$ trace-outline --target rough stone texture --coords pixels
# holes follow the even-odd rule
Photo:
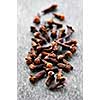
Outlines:
[[[18,95],[17,93],[18,100],[81,100],[83,99],[82,92],[82,74],[83,76],[82,69],[82,51],[83,53],[82,44],[83,40],[82,39],[82,15],[82,0],[18,0],[18,14],[17,12],[18,19],[17,28],[18,26],[17,43],[17,65],[18,65],[17,68],[17,89]],[[74,66],[74,70],[70,73],[68,74],[64,73],[68,78],[68,82],[67,86],[57,91],[51,92],[53,91],[48,90],[43,82],[44,82],[44,79],[38,82],[37,84],[33,85],[29,82],[28,77],[31,72],[30,71],[25,63],[25,62],[24,58],[28,51],[31,46],[31,39],[32,35],[30,32],[30,25],[34,24],[32,22],[33,18],[37,13],[37,12],[42,10],[47,7],[49,7],[47,6],[54,3],[58,3],[59,5],[58,12],[61,12],[65,14],[66,18],[65,22],[63,23],[71,25],[75,28],[75,34],[71,37],[79,39],[78,40],[78,49],[70,61],[70,63]],[[42,18],[48,18],[52,16],[52,14],[50,14],[45,16]]]

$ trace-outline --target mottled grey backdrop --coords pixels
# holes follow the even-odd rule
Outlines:
[[[18,20],[17,27],[17,67],[17,98],[18,96],[17,100],[82,100],[82,74],[83,76],[82,69],[83,66],[82,61],[82,55],[83,51],[82,44],[83,43],[82,36],[82,30],[83,26],[82,19],[83,15],[82,10],[82,0],[18,0],[18,9],[17,7],[18,14],[17,12],[18,17],[17,22]],[[64,23],[71,25],[74,27],[76,32],[74,33],[72,37],[78,39],[78,49],[70,61],[70,63],[74,66],[74,70],[71,73],[67,74],[65,72],[65,74],[68,78],[68,82],[67,86],[62,89],[58,90],[60,91],[55,91],[53,92],[48,90],[45,86],[43,82],[44,82],[44,79],[38,82],[37,84],[33,85],[29,82],[28,77],[31,72],[30,71],[25,63],[25,62],[24,58],[28,51],[31,46],[31,39],[32,35],[30,32],[30,25],[32,25],[33,15],[34,17],[37,13],[37,12],[42,10],[47,7],[49,7],[47,6],[54,3],[58,3],[59,5],[58,12],[62,12],[65,14],[66,18],[65,22]],[[48,18],[52,15],[50,14],[45,16],[43,18]]]

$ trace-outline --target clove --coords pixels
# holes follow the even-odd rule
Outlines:
[[[65,37],[66,40],[71,36],[74,31],[74,29],[70,26],[67,25],[67,33]]]
[[[40,17],[38,15],[34,17],[33,23],[38,24],[40,23]]]
[[[34,75],[30,75],[29,78],[30,82],[34,84],[35,82],[43,78],[44,77],[46,72],[45,71],[44,69],[43,71],[41,71],[37,73]]]
[[[38,31],[35,26],[31,26],[30,29],[31,32],[33,33],[38,32]]]
[[[53,13],[54,16],[58,19],[62,21],[66,18],[65,17],[63,14],[56,13]]]
[[[32,71],[40,71],[44,69],[44,64],[37,65],[33,65],[35,64],[33,63],[29,65],[29,69]]]
[[[45,8],[42,12],[45,14],[46,14],[55,10],[57,10],[55,9],[59,6],[56,4],[54,4],[52,5],[46,9]]]
[[[35,38],[37,38],[41,39],[44,43],[45,45],[46,43],[46,39],[42,36],[41,36],[40,32],[35,32],[34,35]]]
[[[48,74],[48,75],[45,81],[46,86],[48,86],[48,88],[55,79],[54,74],[54,72],[53,71],[49,71]]]

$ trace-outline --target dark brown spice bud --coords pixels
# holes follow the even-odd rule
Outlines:
[[[48,74],[47,79],[45,81],[46,86],[50,86],[53,81],[55,80],[54,73],[53,71],[49,71]]]
[[[31,32],[33,33],[38,32],[38,31],[35,26],[31,26],[30,29]]]
[[[35,38],[39,38],[40,39],[46,44],[46,39],[42,36],[41,36],[40,32],[35,32],[34,35]]]
[[[56,4],[54,4],[52,5],[46,9],[45,8],[42,12],[45,14],[46,14],[55,10],[57,10],[55,9],[59,6]]]
[[[70,26],[67,25],[67,33],[65,37],[65,39],[67,39],[71,36],[74,31],[74,29]]]
[[[51,31],[51,36],[52,38],[56,38],[57,36],[57,30],[53,28]]]
[[[30,63],[29,67],[31,71],[40,71],[44,69],[44,64],[37,65],[31,64]]]
[[[34,59],[34,63],[36,64],[40,64],[41,62],[41,58],[42,54],[39,54],[37,58]]]
[[[59,31],[58,39],[59,38],[61,38],[65,36],[66,34],[65,33],[65,29],[63,28],[62,27]]]
[[[52,58],[48,56],[47,56],[43,59],[49,62],[53,62],[51,63],[57,64],[58,62],[56,58]]]
[[[42,25],[39,30],[42,34],[42,36],[43,36],[48,40],[46,41],[50,42],[50,37],[49,36],[46,28],[45,25]]]
[[[75,46],[77,44],[77,40],[76,39],[72,39],[63,43],[66,43],[64,44],[70,45],[74,44]]]
[[[33,21],[35,24],[39,24],[40,22],[40,18],[37,14],[37,17],[36,15]]]
[[[51,57],[56,58],[56,54],[52,53],[50,53],[43,51],[42,54],[43,56],[47,56]]]
[[[29,78],[30,82],[34,84],[35,82],[41,79],[45,76],[46,73],[44,69],[43,71],[41,71],[37,73],[34,75],[30,75]]]
[[[62,21],[66,18],[65,17],[63,14],[53,13],[53,15],[57,18]]]
[[[31,44],[33,48],[39,45],[34,41],[33,40]]]
[[[28,65],[32,64],[32,62],[33,62],[31,57],[29,56],[28,55],[25,59],[26,61],[27,66]]]

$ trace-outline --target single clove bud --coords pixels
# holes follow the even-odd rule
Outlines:
[[[33,40],[31,44],[33,48],[37,47],[39,45],[34,41]]]
[[[63,54],[59,55],[57,55],[57,60],[61,61],[65,58],[72,57],[72,52],[71,51],[67,51]]]
[[[48,19],[50,20],[47,20],[48,25],[52,26],[53,24],[57,26],[57,29],[62,27],[63,25],[62,24],[55,21],[52,19]]]
[[[63,28],[62,27],[59,31],[58,38],[61,38],[65,36],[66,34],[65,33],[65,29]]]
[[[47,56],[51,57],[56,58],[56,54],[52,52],[53,53],[49,53],[44,51],[42,53],[43,56]]]
[[[38,46],[37,46],[36,50],[38,51],[36,52],[41,52],[43,50],[52,48],[51,47],[51,45],[45,46],[40,46],[42,45]]]
[[[45,64],[46,68],[50,69],[53,68],[53,64],[49,62],[48,62],[44,59],[41,61]]]
[[[42,11],[45,15],[46,14],[55,10],[57,10],[55,9],[59,6],[56,4],[55,4],[51,5],[51,6],[47,8]]]
[[[65,37],[66,40],[71,36],[74,31],[74,29],[70,26],[67,25],[67,33]]]
[[[56,75],[56,81],[59,81],[63,75],[62,73],[62,69],[59,69],[57,74]]]
[[[62,69],[64,70],[62,71],[69,72],[74,69],[73,68],[69,63],[66,64],[62,63],[58,63],[57,66]]]
[[[40,32],[35,32],[34,35],[35,38],[37,38],[41,39],[44,43],[45,45],[46,43],[46,39],[42,36],[41,36]]]
[[[48,56],[47,56],[43,59],[49,62],[53,62],[51,63],[57,64],[58,62],[56,58],[52,58]]]
[[[47,79],[45,81],[46,86],[48,86],[48,88],[55,79],[54,74],[54,72],[53,71],[49,71],[48,74]]]
[[[54,16],[58,19],[62,21],[66,18],[65,17],[63,14],[56,13],[53,13]]]
[[[46,28],[45,25],[42,25],[39,30],[42,34],[42,36],[43,36],[48,40],[46,41],[50,42],[50,37],[49,36]]]
[[[32,62],[33,62],[31,57],[30,56],[26,56],[28,57],[25,57],[26,63],[28,65],[32,64]]]
[[[54,40],[51,44],[53,52],[57,53],[57,52],[59,49],[58,45]]]
[[[54,84],[49,87],[50,90],[55,90],[55,89],[63,87],[66,80],[66,78],[65,77],[61,77],[59,81],[58,82]]]
[[[36,47],[39,45],[43,45],[44,43],[44,41],[38,38],[32,38],[30,39],[38,44]]]
[[[31,56],[30,57],[34,58],[37,57],[36,52],[34,49],[35,48],[31,48],[29,52],[27,53]]]
[[[38,65],[41,63],[41,58],[42,54],[40,53],[37,58],[34,59],[34,63]]]
[[[71,40],[64,42],[64,44],[70,45],[74,45],[72,44],[76,45],[77,44],[77,40],[75,39],[71,39]]]
[[[53,28],[51,31],[51,36],[52,38],[56,38],[57,36],[57,30]]]
[[[71,72],[69,71],[73,70],[73,68],[71,64],[65,59],[63,59],[63,63],[66,64],[66,70],[64,71]]]
[[[55,67],[51,68],[45,68],[46,72],[53,71],[55,73],[59,72],[58,71],[58,67]]]
[[[40,15],[39,17],[38,15],[34,17],[33,23],[38,24],[40,23]]]
[[[45,76],[46,73],[44,69],[43,71],[41,71],[37,73],[34,75],[30,75],[29,78],[30,82],[34,84],[35,82],[41,79]]]
[[[30,29],[31,32],[33,33],[38,32],[38,31],[35,26],[31,26]]]
[[[39,71],[44,70],[44,64],[37,65],[33,65],[35,64],[33,63],[29,65],[29,69],[32,71]]]
[[[56,43],[63,47],[63,49],[68,49],[69,51],[72,47],[72,46],[59,42],[61,41],[56,40]]]

